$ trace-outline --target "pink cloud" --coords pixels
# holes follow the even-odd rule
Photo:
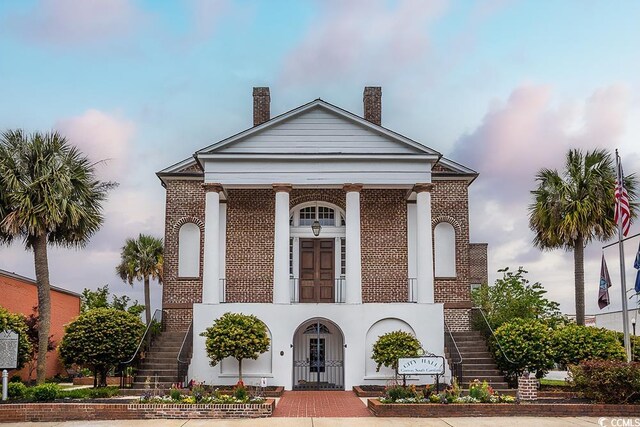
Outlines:
[[[391,5],[387,2],[364,0],[346,2],[335,0],[318,2],[320,10],[320,18],[312,24],[304,39],[285,59],[281,77],[284,82],[293,82],[315,80],[329,80],[339,77],[348,72],[363,72],[388,73],[400,70],[411,62],[422,59],[430,44],[428,33],[430,23],[444,12],[446,4],[445,0],[426,2],[415,0],[401,0]]]
[[[97,172],[102,179],[116,180],[124,174],[128,165],[128,159],[131,149],[131,140],[135,133],[135,125],[131,121],[96,110],[90,109],[81,115],[59,120],[54,127],[64,135],[86,155],[94,162],[105,161],[104,163],[97,165]]]
[[[29,14],[16,16],[6,21],[7,25],[26,38],[37,43],[63,46],[74,45],[86,45],[104,42],[114,39],[123,39],[128,36],[139,27],[145,18],[142,12],[129,0],[39,0]]]
[[[481,171],[481,186],[492,192],[489,197],[506,203],[523,202],[529,199],[529,192],[534,186],[535,175],[541,167],[562,168],[566,151],[571,148],[593,149],[597,147],[613,149],[620,140],[624,132],[628,108],[628,89],[622,86],[611,86],[597,90],[585,100],[556,104],[550,86],[524,85],[513,90],[506,102],[494,105],[486,114],[480,126],[473,132],[460,138],[455,145],[453,157],[461,162]]]

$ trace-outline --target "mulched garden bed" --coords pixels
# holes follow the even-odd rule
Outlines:
[[[263,396],[271,398],[277,397],[281,397],[284,391],[284,386],[269,386],[264,388]],[[235,389],[235,386],[225,385],[206,385],[205,388],[209,391],[217,390],[224,394],[232,394]],[[260,391],[259,387],[245,385],[245,387],[249,393],[253,395],[257,395]]]
[[[376,417],[432,417],[436,418],[443,417],[485,417],[508,416],[549,416],[554,417],[571,416],[590,416],[594,417],[609,416],[640,416],[640,405],[631,405],[590,404],[582,402],[568,403],[530,403],[510,404],[506,403],[500,404],[485,404],[481,403],[467,404],[460,403],[448,404],[434,404],[430,403],[420,404],[384,404],[376,399],[368,399],[368,407]]]

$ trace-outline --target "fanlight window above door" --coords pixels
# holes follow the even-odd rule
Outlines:
[[[313,323],[315,324],[311,324],[305,329],[304,334],[331,334],[327,326],[321,323],[319,324],[319,328],[317,323]]]
[[[310,226],[317,220],[322,227],[336,227],[345,226],[345,219],[343,214],[332,207],[320,205],[316,205],[314,206],[308,206],[296,209],[290,217],[290,225],[303,227]]]

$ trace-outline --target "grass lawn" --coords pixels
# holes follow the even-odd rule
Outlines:
[[[544,379],[540,379],[540,385],[547,386],[549,386],[570,387],[568,383],[564,380]]]

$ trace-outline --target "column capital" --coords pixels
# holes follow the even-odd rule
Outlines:
[[[414,185],[413,190],[413,191],[417,193],[426,192],[430,192],[434,189],[434,184],[430,183],[418,183]]]
[[[201,185],[205,191],[206,192],[215,192],[219,193],[223,191],[223,188],[221,184],[217,183],[205,183]]]
[[[359,192],[362,190],[363,186],[363,184],[351,183],[347,183],[343,185],[343,190],[346,192]]]
[[[272,184],[272,186],[273,190],[277,193],[278,192],[283,192],[290,193],[292,189],[292,185],[291,184],[283,183],[276,183]]]

